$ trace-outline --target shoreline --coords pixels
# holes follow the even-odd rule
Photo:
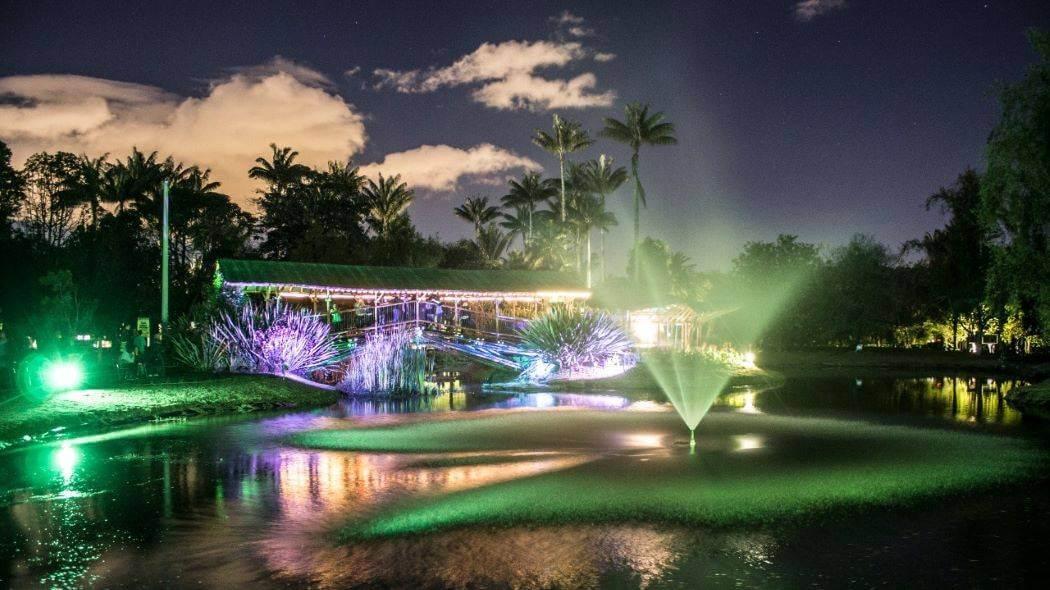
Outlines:
[[[41,400],[34,400],[23,396],[7,400],[0,408],[0,450],[23,444],[42,441],[58,433],[79,432],[95,432],[134,424],[182,418],[233,415],[277,410],[306,409],[328,406],[341,399],[341,393],[311,386],[289,379],[273,376],[249,375],[224,375],[210,378],[177,382],[133,384],[121,387],[77,390],[55,393]]]

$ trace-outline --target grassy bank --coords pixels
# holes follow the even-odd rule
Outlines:
[[[1009,392],[1006,397],[1008,402],[1026,414],[1033,415],[1045,419],[1050,419],[1050,378],[1039,383],[1030,386],[1017,388]]]
[[[946,494],[967,492],[1023,480],[1042,471],[1045,459],[1039,450],[1020,439],[935,429],[923,429],[849,421],[717,412],[705,417],[697,431],[698,453],[692,456],[679,444],[688,439],[678,415],[670,412],[604,412],[564,411],[493,413],[451,420],[303,433],[292,438],[294,443],[314,448],[403,453],[473,453],[457,460],[487,462],[528,451],[565,458],[562,464],[552,469],[537,467],[534,475],[451,493],[403,500],[365,517],[355,517],[343,530],[343,538],[354,540],[416,534],[463,527],[632,522],[662,522],[701,526],[727,526],[784,521],[877,506],[905,505]]]
[[[5,401],[0,407],[0,448],[25,439],[36,439],[57,428],[72,430],[88,430],[166,418],[229,414],[266,410],[329,405],[338,399],[340,393],[312,387],[290,380],[266,376],[235,375],[175,383],[144,383],[104,389],[87,389],[57,393],[38,400],[22,396]]]

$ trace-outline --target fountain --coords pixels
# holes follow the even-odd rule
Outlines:
[[[694,353],[651,353],[643,357],[645,365],[670,401],[690,432],[690,450],[695,453],[695,430],[729,380],[732,372],[731,364],[719,356],[700,352]]]

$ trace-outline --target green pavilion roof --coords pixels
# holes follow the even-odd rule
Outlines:
[[[256,260],[222,259],[218,262],[223,282],[240,286],[291,288],[311,290],[410,291],[446,291],[470,293],[513,293],[572,292],[589,293],[576,274],[544,271],[490,270],[469,270],[348,265]]]

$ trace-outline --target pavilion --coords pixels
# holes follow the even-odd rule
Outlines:
[[[257,260],[221,259],[217,265],[217,279],[223,287],[235,289],[251,297],[266,299],[277,298],[308,307],[316,313],[325,315],[338,332],[353,334],[401,324],[422,324],[482,338],[502,339],[526,320],[546,311],[553,304],[572,304],[590,299],[591,293],[576,274],[546,271],[476,270],[368,266]]]

